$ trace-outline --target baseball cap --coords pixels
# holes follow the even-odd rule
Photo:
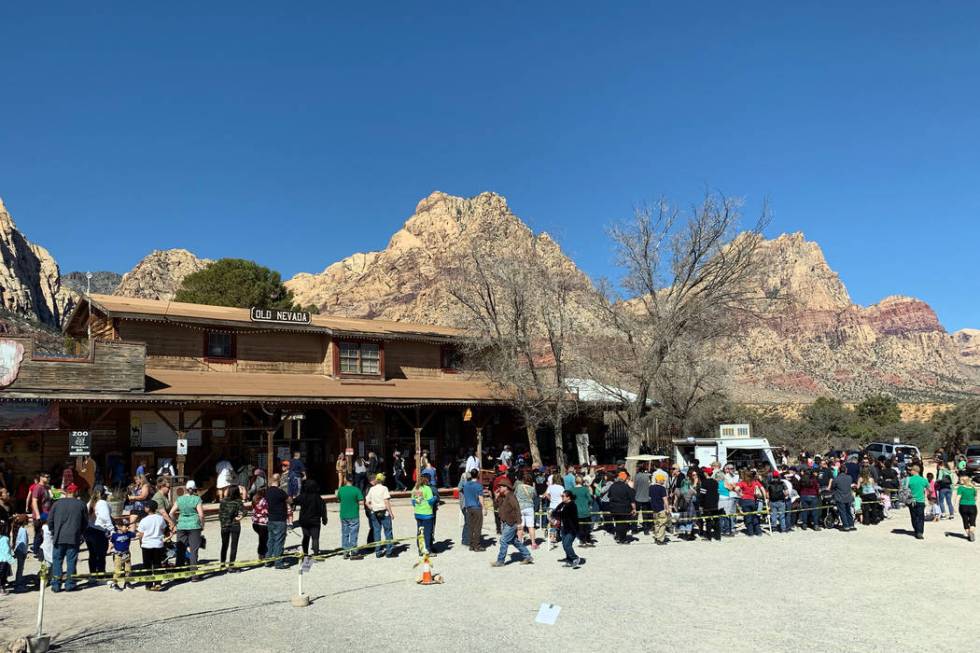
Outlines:
[[[75,483],[71,483],[66,487],[66,491],[70,493],[75,493],[78,491],[78,487]]]
[[[186,490],[196,490],[197,488],[195,481],[191,480],[188,480],[185,486]]]
[[[502,464],[497,467],[499,472],[506,472],[507,470],[508,469],[506,465]]]
[[[378,473],[375,477],[376,481],[381,482],[385,481],[385,475],[382,473]]]

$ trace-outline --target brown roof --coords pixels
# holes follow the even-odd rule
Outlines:
[[[229,399],[239,401],[244,399],[285,400],[312,400],[337,403],[367,402],[384,403],[440,402],[445,403],[498,403],[507,401],[507,394],[479,377],[461,375],[436,379],[393,379],[385,381],[348,380],[313,374],[241,373],[237,372],[198,372],[164,369],[147,369],[146,397],[215,400]]]
[[[183,321],[249,325],[256,328],[276,328],[280,325],[252,322],[249,309],[206,305],[99,294],[91,294],[89,298],[93,306],[111,316],[179,322]],[[382,320],[313,315],[309,326],[301,325],[281,325],[284,329],[309,330],[400,337],[423,337],[444,339],[461,336],[463,331],[448,327]],[[66,322],[66,330],[71,321],[70,317]]]

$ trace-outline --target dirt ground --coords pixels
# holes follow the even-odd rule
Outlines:
[[[535,564],[490,568],[496,549],[474,554],[456,544],[432,561],[446,583],[428,587],[416,585],[415,552],[404,548],[397,558],[318,561],[304,578],[304,590],[313,600],[308,608],[291,607],[290,597],[297,592],[297,567],[283,571],[261,568],[176,584],[157,594],[139,588],[116,593],[103,586],[46,596],[45,627],[61,651],[180,650],[212,653],[250,651],[388,650],[450,650],[491,651],[510,644],[525,650],[593,650],[597,648],[668,651],[697,644],[730,651],[786,650],[874,652],[900,648],[961,649],[972,636],[980,602],[980,546],[961,537],[960,520],[927,523],[925,542],[912,538],[907,511],[895,511],[886,522],[850,533],[799,531],[750,539],[742,534],[719,543],[675,541],[661,548],[645,535],[630,546],[617,545],[603,532],[596,548],[578,550],[588,561],[577,571],[560,566],[561,549],[544,545],[534,553]],[[0,641],[5,642],[33,630],[38,593],[0,597]],[[459,540],[458,505],[449,502],[440,508],[436,540]],[[395,537],[411,536],[416,528],[408,506],[396,507]],[[339,519],[334,511],[320,541],[324,549],[339,546]],[[541,603],[561,606],[555,626],[534,623]],[[256,536],[246,524],[239,549],[241,559],[255,558]],[[216,559],[220,540],[216,523],[208,523],[206,559]],[[487,540],[494,536],[492,516],[484,526]],[[289,534],[286,545],[299,545],[299,532]],[[366,541],[366,523],[362,518],[360,542]]]

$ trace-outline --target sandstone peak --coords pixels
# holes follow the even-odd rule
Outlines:
[[[761,241],[758,252],[762,261],[760,283],[767,297],[784,300],[799,309],[820,310],[844,310],[852,304],[849,295],[839,276],[829,266],[819,245],[815,242],[807,241],[802,231],[789,234],[783,234],[774,239]]]
[[[538,237],[509,209],[505,197],[486,191],[468,199],[435,191],[418,203],[414,212],[391,238],[386,248],[378,252],[358,253],[329,265],[321,274],[299,274],[286,282],[299,304],[314,304],[324,312],[360,317],[379,317],[388,319],[451,324],[454,319],[445,273],[450,264],[448,254],[454,247],[463,246],[477,233],[485,234],[487,230],[477,228],[491,223],[495,241],[503,247],[510,243],[531,241]],[[573,266],[554,241],[549,238],[538,241],[549,246],[541,248],[549,259]]]
[[[114,294],[122,296],[138,297],[150,299],[172,300],[185,277],[204,268],[213,261],[206,259],[200,259],[186,249],[176,248],[167,250],[155,250],[145,257],[129,272],[123,276]]]
[[[0,267],[0,306],[14,314],[28,317],[50,326],[58,326],[61,320],[71,309],[75,301],[73,293],[62,286],[58,265],[46,249],[27,240],[17,228],[12,217],[0,200],[0,259],[5,264]]]

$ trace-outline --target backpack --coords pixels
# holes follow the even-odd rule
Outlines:
[[[937,486],[941,489],[951,489],[952,485],[952,480],[948,470],[941,470],[940,475],[936,482]]]
[[[769,484],[769,495],[770,501],[785,501],[785,486],[780,479],[776,478],[771,480]]]

